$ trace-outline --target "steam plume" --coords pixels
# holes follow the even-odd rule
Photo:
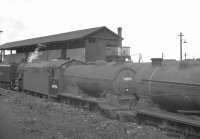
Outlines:
[[[34,59],[38,59],[39,55],[41,55],[41,53],[39,51],[40,47],[38,47],[34,50],[33,54],[32,52],[31,54],[28,58],[28,62],[32,62]]]
[[[46,45],[42,44],[38,44],[39,47],[36,48],[32,54],[31,52],[31,54],[28,58],[28,62],[32,62],[34,59],[38,59],[38,58],[41,54],[41,52],[39,52],[39,49],[43,47],[46,47]]]

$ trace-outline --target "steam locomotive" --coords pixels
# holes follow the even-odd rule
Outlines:
[[[41,94],[49,97],[53,97],[57,98],[60,96],[65,96],[67,95],[73,97],[86,98],[88,99],[97,98],[103,102],[107,102],[111,105],[120,106],[122,101],[123,104],[127,102],[127,106],[130,103],[131,99],[135,99],[134,88],[134,78],[136,74],[134,69],[131,64],[127,63],[113,63],[115,62],[108,63],[101,61],[94,63],[85,63],[80,61],[72,60],[68,60],[56,59],[58,60],[47,61],[43,61],[26,63],[22,63],[17,66],[13,66],[13,64],[0,64],[0,82],[3,84],[7,83],[7,86],[13,89],[18,89],[23,91],[27,91]]]
[[[25,91],[37,92],[41,94],[53,97],[59,97],[59,95],[69,95],[84,98],[96,98],[100,100],[104,100],[111,104],[111,105],[120,106],[125,103],[129,106],[143,97],[148,97],[156,104],[160,107],[169,111],[187,113],[196,113],[200,108],[200,67],[200,63],[181,63],[176,61],[168,62],[162,61],[157,64],[153,63],[113,63],[115,62],[107,63],[103,62],[91,63],[85,63],[73,60],[53,60],[51,61],[44,61],[27,63],[23,63],[18,65],[14,64],[0,64],[0,80],[1,84],[5,84],[11,88],[18,88]]]
[[[139,86],[138,94],[149,96],[153,102],[161,108],[169,111],[182,113],[187,114],[199,114],[200,106],[200,93],[199,95],[200,89],[200,63],[197,61],[184,61],[180,62],[176,61],[164,61],[161,59],[153,59],[151,64],[147,63],[142,65],[136,64],[133,66],[137,69],[136,71],[137,73],[135,79],[138,80]]]

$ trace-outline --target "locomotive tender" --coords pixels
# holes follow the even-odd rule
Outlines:
[[[14,64],[0,64],[0,82],[1,86],[6,87],[12,88],[18,75],[17,74],[17,69],[18,65],[13,63]]]

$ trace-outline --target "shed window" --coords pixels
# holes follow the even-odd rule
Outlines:
[[[90,43],[95,43],[96,41],[96,39],[94,38],[89,38],[88,41]]]
[[[117,45],[113,44],[108,44],[105,46],[110,47],[117,47]]]
[[[51,70],[52,77],[56,76],[55,75],[54,69]]]

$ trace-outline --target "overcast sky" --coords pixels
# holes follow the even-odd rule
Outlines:
[[[179,59],[179,41],[178,34],[183,31],[184,37],[188,43],[183,45],[183,53],[186,51],[189,58],[195,58],[200,57],[200,50],[199,52],[200,44],[200,0],[0,0],[0,30],[4,30],[0,37],[0,44],[7,42],[42,36],[82,29],[101,26],[106,26],[115,32],[117,32],[117,27],[123,27],[123,39],[124,37],[123,46],[131,46],[131,54],[142,53],[143,59],[144,61],[148,61],[152,57],[161,57],[161,53],[164,52],[165,58],[172,58]],[[132,58],[137,59],[137,54]]]

